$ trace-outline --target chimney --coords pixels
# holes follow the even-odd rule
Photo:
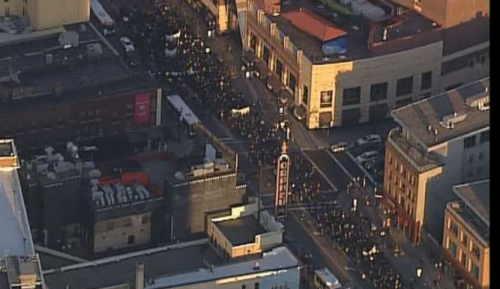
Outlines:
[[[137,263],[136,264],[136,268],[135,285],[135,289],[144,289],[145,270],[144,264],[143,262],[139,262]]]

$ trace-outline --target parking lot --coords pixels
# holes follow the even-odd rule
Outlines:
[[[385,138],[377,134],[376,137],[377,141],[367,142],[360,141],[363,137],[360,138],[351,143],[343,142],[332,145],[331,151],[339,162],[355,177],[366,175],[368,179],[378,186],[383,185],[383,179],[385,159]],[[356,165],[358,169],[352,168]]]

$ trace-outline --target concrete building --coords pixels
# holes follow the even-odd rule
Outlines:
[[[175,239],[185,238],[191,234],[207,232],[208,219],[207,215],[229,210],[233,206],[243,204],[247,186],[238,184],[237,179],[237,162],[232,158],[222,157],[219,152],[210,143],[204,146],[205,150],[204,154],[194,155],[178,161],[177,167],[165,178],[165,200],[171,223],[172,237]]]
[[[154,79],[145,73],[132,73],[103,41],[88,23],[63,26],[63,32],[50,34],[43,37],[26,39],[22,42],[8,44],[0,46],[0,90],[0,135],[16,139],[20,153],[50,145],[64,145],[69,141],[103,141],[110,138],[121,139],[125,143],[135,143],[139,146],[147,147],[147,141],[151,140],[150,146],[157,147],[162,132],[158,127],[161,123],[161,91],[156,85]],[[78,34],[78,41],[73,46],[65,49],[63,33]]]
[[[35,241],[39,244],[59,251],[87,255],[140,246],[146,246],[153,242],[158,242],[162,231],[167,231],[161,228],[164,207],[163,196],[163,178],[150,177],[149,167],[140,160],[153,157],[160,159],[164,156],[160,153],[144,154],[124,159],[102,161],[97,153],[101,148],[94,146],[77,146],[72,143],[67,143],[66,150],[62,149],[55,153],[53,148],[49,147],[44,155],[38,155],[24,161],[21,170],[21,183],[23,187],[30,220]]]
[[[489,16],[489,0],[471,1],[458,1],[446,0],[434,2],[431,2],[419,0],[394,0],[394,2],[401,5],[417,11],[426,17],[434,21],[443,27],[447,28],[452,27],[471,20],[475,18],[479,15]]]
[[[92,288],[97,289],[112,288],[135,289],[198,288],[259,288],[268,289],[282,286],[286,288],[299,289],[299,262],[286,247],[279,247],[269,252],[254,256],[249,259],[237,260],[230,262],[225,262],[210,248],[208,238],[195,241],[187,242],[103,259],[49,270],[44,275],[47,285],[54,289],[61,289],[68,288],[81,289]]]
[[[150,182],[149,177],[146,173],[136,172],[138,173],[124,173],[117,179],[110,179],[91,181],[92,185],[92,191],[91,198],[88,199],[90,210],[89,219],[87,223],[88,232],[86,232],[88,237],[87,241],[91,246],[93,252],[98,253],[136,246],[149,244],[151,240],[153,224],[152,217],[153,213],[157,212],[163,205],[163,191],[155,186]]]
[[[90,17],[90,0],[44,0],[6,0],[0,3],[0,17],[19,16],[27,17],[29,19],[30,25],[34,30],[43,30],[57,28],[70,24],[89,21]],[[57,6],[57,10],[53,8]]]
[[[13,140],[8,140],[2,139],[0,142],[0,250],[0,289],[9,289],[24,288],[43,289],[45,286],[40,265],[39,257],[35,252],[23,198],[17,170],[20,166],[16,148]]]
[[[84,200],[83,196],[86,192],[84,186],[84,181],[82,173],[77,170],[76,166],[72,163],[64,160],[64,156],[59,153],[54,153],[53,148],[47,148],[47,154],[35,156],[30,160],[24,161],[20,173],[20,179],[23,190],[24,197],[32,232],[35,239],[47,247],[59,249],[63,246],[67,246],[68,239],[72,243],[77,242],[82,231],[82,216],[84,212]],[[62,206],[66,210],[60,210]]]
[[[237,1],[238,18],[244,53],[249,60],[254,62],[274,92],[281,96],[288,96],[292,99],[298,118],[305,118],[306,126],[311,129],[352,124],[380,120],[390,116],[390,111],[394,109],[468,82],[486,77],[489,73],[489,18],[482,16],[471,20],[469,16],[460,14],[464,23],[449,27],[428,19],[417,11],[400,6],[390,1],[384,1],[380,6],[369,4],[371,11],[377,11],[377,17],[366,11],[360,11],[364,16],[351,16],[356,7],[344,6],[344,13],[316,7],[309,1],[289,1],[281,4],[281,14],[269,14],[259,1]],[[461,36],[467,31],[474,36],[464,40]],[[478,11],[486,7],[478,4]],[[455,18],[447,22],[457,22]]]
[[[231,212],[229,215],[212,218],[209,221],[207,233],[209,237],[211,245],[221,258],[229,259],[261,253],[282,244],[284,227],[281,223],[277,222],[271,214],[267,211],[258,212],[258,207],[256,203],[231,208]],[[260,213],[260,218],[256,215]]]
[[[406,235],[416,243],[420,242],[423,227],[437,240],[441,240],[443,215],[446,204],[455,198],[452,193],[452,186],[464,182],[470,182],[489,178],[489,145],[489,125],[490,121],[489,104],[489,91],[490,79],[486,78],[398,109],[392,112],[393,118],[402,127],[394,129],[389,133],[386,149],[384,183],[385,205],[395,214],[397,223],[405,230]]]
[[[443,246],[445,253],[445,257],[452,265],[458,274],[456,281],[457,289],[468,288],[483,289],[490,288],[490,180],[486,180],[455,186],[453,189],[454,193],[458,196],[459,200],[447,204],[444,218],[445,226],[443,233]]]

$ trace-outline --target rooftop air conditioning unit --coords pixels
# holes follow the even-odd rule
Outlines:
[[[454,113],[454,114],[443,117],[442,121],[440,124],[444,127],[449,129],[453,129],[455,126],[457,124],[463,121],[467,118],[467,114],[465,113]]]

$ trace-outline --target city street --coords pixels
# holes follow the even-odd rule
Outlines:
[[[330,145],[339,141],[353,142],[358,138],[369,133],[377,133],[385,137],[389,129],[395,125],[391,122],[360,126],[355,130],[350,128],[310,131],[288,112],[283,116],[279,116],[279,107],[278,98],[257,78],[242,78],[240,56],[237,48],[228,53],[227,46],[238,47],[227,36],[207,40],[215,56],[228,71],[238,71],[235,77],[227,81],[223,72],[218,69],[216,61],[209,60],[204,56],[205,44],[189,35],[183,35],[183,40],[177,45],[184,45],[183,54],[170,61],[180,71],[206,65],[197,76],[185,75],[181,83],[183,98],[202,121],[203,125],[222,142],[232,148],[239,156],[239,161],[250,191],[255,192],[260,189],[256,187],[254,169],[258,166],[268,166],[274,163],[284,131],[278,128],[280,121],[288,121],[291,132],[290,146],[293,166],[290,179],[292,189],[289,205],[290,210],[285,225],[286,235],[301,257],[306,257],[305,264],[315,269],[326,266],[344,282],[354,281],[366,288],[382,288],[387,284],[398,287],[400,274],[406,284],[412,284],[415,266],[418,262],[406,257],[393,258],[385,243],[382,251],[393,266],[382,265],[386,273],[377,273],[365,267],[374,265],[359,256],[359,249],[373,241],[367,235],[359,235],[355,241],[357,247],[349,247],[355,244],[344,243],[352,236],[367,233],[359,228],[354,230],[356,219],[345,219],[345,213],[341,213],[341,218],[338,210],[349,212],[353,202],[352,198],[353,190],[349,196],[346,192],[354,179],[364,177],[364,172],[352,158],[344,152],[334,154],[329,151]],[[372,224],[379,228],[382,223],[375,208],[359,208]],[[180,0],[173,0],[173,6],[179,9],[185,18],[198,19],[193,10]],[[235,105],[252,105],[250,116],[237,116],[227,115]],[[335,223],[330,227],[331,218],[339,218],[349,229],[344,232],[345,236],[338,236],[338,231],[333,231]],[[266,185],[270,192],[262,196],[265,207],[274,207],[274,198],[272,186]],[[427,285],[432,282],[433,274],[430,269],[424,276],[425,280],[415,285]],[[364,273],[360,273],[361,268],[352,270],[354,262],[351,257],[356,257],[356,263],[365,262]],[[334,216],[328,211],[321,212],[336,203],[340,206]],[[357,191],[358,197],[372,196],[371,187],[362,193]],[[196,24],[198,34],[206,29],[197,19]],[[359,279],[365,279],[367,271],[374,282],[364,282]],[[115,16],[118,8],[110,3]],[[116,42],[116,36],[111,36],[110,42]],[[293,162],[306,162],[301,165]],[[211,80],[210,76],[220,80]],[[237,95],[238,90],[244,95]],[[406,256],[416,257],[410,253]],[[334,235],[337,241],[332,240]],[[395,272],[392,268],[398,268]]]

